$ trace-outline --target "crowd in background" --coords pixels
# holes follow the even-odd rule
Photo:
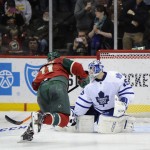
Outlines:
[[[53,26],[53,50],[58,51],[63,55],[95,55],[97,50],[102,49],[109,49],[113,50],[114,46],[114,11],[113,0],[52,0],[53,7],[53,18],[52,22]],[[49,0],[0,0],[0,54],[30,55],[46,55],[49,50]],[[149,0],[118,0],[118,49],[135,49],[138,47],[143,47],[143,49],[150,49],[150,4]]]
[[[49,50],[48,51],[49,37],[49,9],[48,0],[1,0],[0,3],[0,38],[1,42],[0,47],[0,53],[3,54],[28,55],[45,55]]]

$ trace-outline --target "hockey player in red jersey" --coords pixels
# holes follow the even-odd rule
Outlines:
[[[23,141],[24,140],[31,141],[33,138],[34,133],[40,132],[42,124],[46,124],[50,125],[63,127],[67,126],[67,125],[69,121],[70,110],[70,106],[68,92],[68,87],[69,75],[73,74],[77,76],[80,80],[80,85],[85,86],[88,82],[89,84],[89,79],[81,64],[77,62],[75,62],[69,59],[60,57],[60,55],[56,52],[51,52],[49,53],[48,54],[48,63],[44,65],[40,68],[38,73],[34,81],[32,82],[32,86],[34,90],[38,91],[37,94],[37,101],[40,108],[40,112],[32,112],[31,115],[31,122],[27,130],[21,137]]]

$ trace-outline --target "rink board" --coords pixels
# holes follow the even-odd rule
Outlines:
[[[2,57],[0,61],[0,110],[4,111],[7,110],[30,111],[37,110],[39,109],[36,103],[36,92],[32,90],[31,84],[38,70],[42,64],[46,63],[46,59],[42,57],[26,58],[24,57],[4,58]],[[104,65],[104,70],[108,71],[109,70],[115,70],[125,74],[128,80],[132,85],[134,89],[135,93],[135,99],[133,103],[129,107],[128,111],[132,113],[141,112],[150,112],[150,95],[149,91],[150,87],[150,63],[149,58],[144,58],[132,58],[128,59],[120,58],[115,58],[101,60]],[[87,70],[88,65],[91,61],[95,59],[94,57],[69,57],[73,60],[79,62],[83,65],[85,70]],[[76,99],[82,90],[80,86],[69,93],[69,96],[71,105],[74,105]],[[69,91],[77,85],[77,78],[74,76],[70,76],[69,83]],[[9,83],[5,82],[2,82],[2,78],[4,75],[8,76]],[[137,108],[138,105],[138,110]]]

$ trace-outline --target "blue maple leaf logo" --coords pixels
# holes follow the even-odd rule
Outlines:
[[[99,97],[96,97],[96,99],[99,104],[99,105],[103,105],[104,108],[105,104],[107,104],[109,100],[109,96],[105,96],[105,95],[101,90],[98,94]]]

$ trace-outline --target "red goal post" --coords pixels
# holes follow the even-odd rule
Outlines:
[[[97,59],[99,59],[102,63],[104,66],[104,71],[107,70],[105,71],[111,70],[118,71],[124,74],[126,78],[130,83],[133,86],[135,94],[135,100],[129,105],[128,110],[127,112],[135,116],[141,116],[150,117],[150,50],[99,50],[97,53]]]

